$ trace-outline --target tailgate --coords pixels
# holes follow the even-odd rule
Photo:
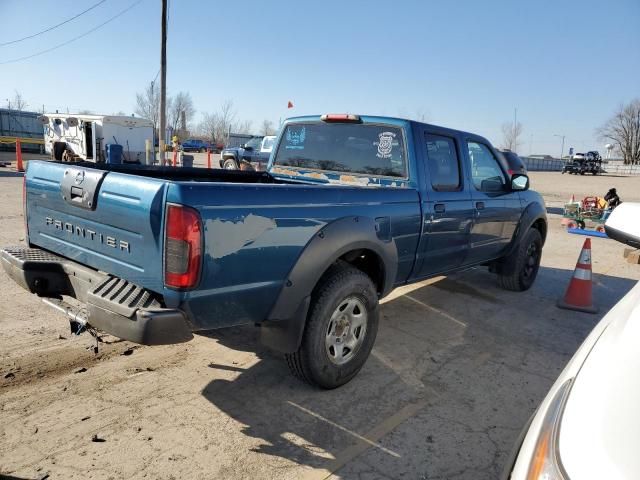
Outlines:
[[[27,223],[30,243],[80,263],[117,276],[154,291],[161,292],[163,285],[162,229],[165,181],[145,177],[105,171],[78,165],[31,161],[26,175]]]

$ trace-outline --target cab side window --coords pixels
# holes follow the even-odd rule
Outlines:
[[[461,186],[460,169],[454,138],[430,134],[425,134],[426,145],[427,149],[427,165],[431,181],[432,188],[436,191],[454,191],[459,190]]]
[[[495,192],[504,190],[506,184],[506,180],[497,160],[489,148],[485,144],[474,142],[467,142],[471,167],[472,182],[477,190],[485,192]]]

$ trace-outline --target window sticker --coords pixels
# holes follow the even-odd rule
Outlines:
[[[298,132],[294,131],[290,128],[287,129],[286,138],[287,144],[285,147],[286,149],[303,150],[306,136],[306,128],[303,126]]]
[[[391,158],[393,146],[399,144],[395,141],[396,134],[392,132],[382,132],[378,135],[380,140],[373,145],[377,145],[377,152],[376,156],[379,158]]]

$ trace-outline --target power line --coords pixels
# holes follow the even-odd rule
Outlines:
[[[87,9],[72,17],[58,24],[34,34],[18,39],[8,42],[0,43],[0,46],[4,46],[14,44],[25,40],[30,39],[42,34],[46,33],[59,27],[79,17],[100,5],[101,4],[106,2],[108,0],[102,0]]]
[[[12,63],[28,59],[45,54],[59,48],[67,45],[73,42],[90,34],[114,20],[130,10],[143,1],[144,0],[139,0],[134,3],[128,7],[99,25],[86,32],[71,39],[67,41],[45,50],[38,52],[34,54],[6,61],[0,62],[0,65]]]

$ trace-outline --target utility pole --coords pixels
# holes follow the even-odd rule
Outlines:
[[[160,85],[160,111],[159,134],[160,161],[161,165],[165,165],[165,148],[166,108],[166,49],[167,27],[167,0],[161,0],[162,7],[161,20],[161,62]]]
[[[558,137],[562,138],[561,154],[560,158],[561,160],[563,159],[564,145],[565,139],[565,135],[554,134],[554,137]]]

